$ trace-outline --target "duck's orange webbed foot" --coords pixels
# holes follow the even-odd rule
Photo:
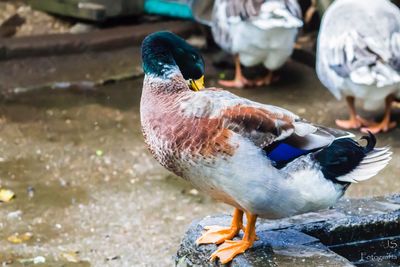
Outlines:
[[[354,119],[351,119],[347,120],[335,120],[336,125],[341,128],[346,129],[357,129],[361,127],[361,123],[358,120]]]
[[[361,128],[361,132],[366,133],[371,132],[372,134],[376,134],[382,132],[387,132],[397,126],[397,123],[393,121],[391,122],[389,121],[385,122],[387,121],[383,122],[366,127]]]
[[[240,228],[236,227],[232,227],[212,226],[206,226],[205,229],[207,230],[201,237],[197,239],[196,243],[199,244],[220,244],[227,240],[231,240],[232,239],[239,233],[240,229]]]
[[[221,264],[225,264],[233,260],[234,257],[239,254],[243,253],[249,248],[252,246],[252,243],[242,240],[228,240],[218,247],[218,248],[213,254],[212,252],[211,259],[212,261],[219,257]]]
[[[358,115],[357,114],[355,106],[355,98],[352,96],[346,96],[346,101],[348,105],[350,117],[348,120],[337,120],[335,121],[337,126],[344,129],[358,129],[363,126],[369,126],[375,124],[375,122],[366,120]]]
[[[237,78],[236,78],[233,80],[219,80],[218,83],[224,87],[235,88],[243,88],[249,86],[253,85],[252,84],[251,82],[242,76]]]
[[[239,232],[243,228],[242,219],[243,215],[243,211],[239,210],[240,209],[235,209],[231,225],[230,227],[214,226],[208,226],[204,227],[207,231],[199,238],[197,239],[196,244],[220,244],[227,240],[233,239]]]
[[[239,56],[237,54],[235,57],[235,76],[233,80],[219,80],[218,83],[223,86],[225,87],[238,88],[243,88],[247,86],[252,86],[252,82],[245,78],[242,73]]]
[[[244,235],[242,240],[227,240],[221,245],[219,247],[211,256],[211,260],[215,260],[216,258],[220,259],[221,264],[225,264],[231,261],[237,255],[245,252],[248,248],[252,247],[253,244],[256,239],[255,226],[256,221],[257,217],[256,215],[251,215],[250,213],[246,213],[247,219],[247,223]]]
[[[372,134],[376,134],[380,132],[386,132],[396,127],[397,123],[393,121],[391,121],[391,108],[393,103],[396,99],[397,98],[393,95],[389,95],[388,97],[387,95],[385,102],[386,102],[384,118],[383,119],[380,123],[375,123],[371,125],[366,125],[369,127],[365,127],[360,130],[365,133],[371,132]]]
[[[375,124],[375,122],[367,120],[357,115],[356,117],[352,117],[348,120],[337,120],[335,121],[337,126],[344,129],[358,129],[363,126],[369,126]]]

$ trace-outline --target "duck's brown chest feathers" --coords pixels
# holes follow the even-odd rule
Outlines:
[[[186,114],[182,104],[191,92],[172,94],[156,94],[150,90],[144,90],[141,103],[141,115],[142,129],[146,143],[154,156],[163,166],[181,176],[184,176],[186,167],[201,161],[210,163],[214,160],[216,155],[221,155],[229,156],[233,154],[233,147],[229,144],[228,140],[231,134],[229,130],[223,127],[222,120],[214,118],[190,116]]]

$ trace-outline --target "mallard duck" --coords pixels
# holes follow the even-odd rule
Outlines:
[[[145,74],[140,109],[142,130],[145,140],[152,154],[165,168],[189,181],[198,189],[219,200],[235,207],[231,227],[209,226],[206,232],[197,240],[198,244],[216,243],[222,245],[211,255],[212,259],[219,258],[222,263],[227,263],[237,255],[251,247],[256,238],[255,225],[257,217],[275,219],[331,207],[344,193],[350,184],[369,179],[375,175],[389,163],[391,153],[388,148],[375,148],[376,138],[371,134],[362,138],[367,140],[366,146],[362,146],[346,132],[313,124],[282,108],[250,101],[218,88],[204,88],[204,62],[200,54],[181,38],[169,32],[156,32],[146,37],[142,44],[143,69]],[[244,235],[242,240],[232,240],[243,229]],[[243,226],[243,214],[247,217],[247,225]]]
[[[273,71],[277,70],[285,63],[292,53],[295,43],[298,30],[303,24],[301,18],[301,10],[296,0],[215,0],[212,16],[212,33],[217,44],[223,49],[231,54],[235,56],[235,75],[234,80],[229,81],[225,80],[218,81],[223,86],[241,88],[247,86],[255,86],[268,85],[274,80]],[[255,81],[250,81],[242,75],[241,64],[245,66],[253,66],[262,64],[270,71],[266,77]]]
[[[317,71],[319,79],[331,92],[337,98],[346,97],[350,112],[350,120],[336,120],[337,126],[347,129],[356,129],[362,127],[360,131],[373,133],[384,132],[395,127],[396,123],[390,121],[391,105],[394,100],[400,96],[400,11],[395,5],[386,0],[336,0],[328,9],[323,17],[318,39],[317,58]],[[357,115],[355,107],[355,98],[364,101],[364,109],[369,110],[377,110],[385,105],[385,112],[383,120],[379,123],[371,122],[364,119]]]

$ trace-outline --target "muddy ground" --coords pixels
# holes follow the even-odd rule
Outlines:
[[[46,89],[24,93],[0,103],[0,185],[15,192],[16,198],[7,203],[0,203],[0,262],[7,263],[11,266],[30,266],[29,258],[43,256],[46,262],[34,266],[171,266],[181,237],[191,221],[211,214],[231,212],[231,208],[223,204],[217,203],[194,189],[187,183],[163,169],[151,156],[145,147],[140,129],[139,106],[142,78],[102,86],[93,90]],[[332,126],[336,117],[346,117],[345,103],[337,101],[321,86],[312,70],[297,63],[290,63],[281,75],[281,82],[265,88],[231,91],[260,102],[282,106],[314,122]],[[388,133],[379,135],[379,146],[390,145],[395,152],[392,162],[380,175],[368,181],[350,187],[347,197],[361,197],[398,192],[400,187],[400,128]],[[31,239],[21,244],[13,244],[6,239],[16,232],[34,234]],[[205,82],[210,86],[215,86],[217,73],[212,73]]]

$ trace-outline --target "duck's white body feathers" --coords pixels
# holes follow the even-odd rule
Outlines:
[[[214,5],[212,20],[212,30],[215,41],[225,50],[232,54],[238,54],[242,64],[246,66],[253,66],[262,63],[267,68],[271,70],[275,70],[282,66],[292,53],[298,30],[302,25],[300,8],[296,0],[236,0],[232,1],[226,0],[217,0]]]
[[[364,101],[364,108],[370,110],[378,109],[383,106],[385,98],[392,93],[400,96],[400,12],[395,5],[386,0],[336,0],[329,8],[323,18],[318,39],[317,58],[317,73],[322,83],[339,99],[343,96],[352,96]]]

